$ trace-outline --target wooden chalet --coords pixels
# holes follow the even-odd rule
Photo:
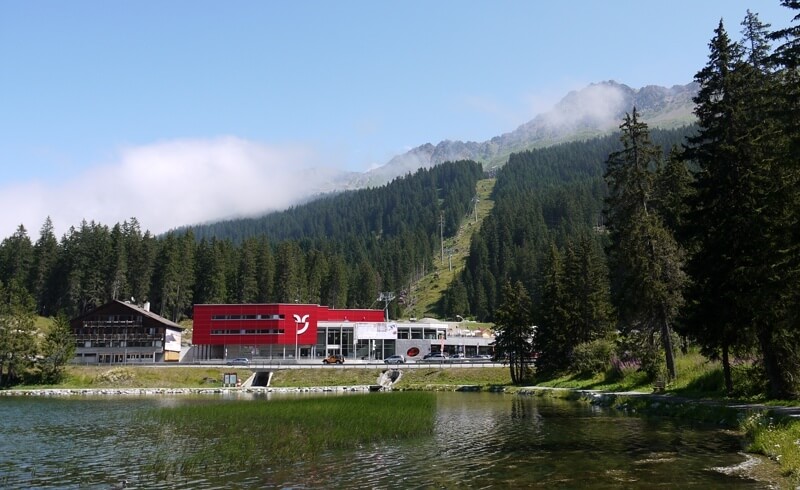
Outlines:
[[[83,364],[114,364],[137,363],[178,362],[180,358],[183,327],[150,311],[148,302],[143,306],[117,300],[113,300],[70,321],[71,328],[76,338],[76,354],[73,362]]]

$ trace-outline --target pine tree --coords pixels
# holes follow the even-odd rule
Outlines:
[[[346,263],[341,255],[335,255],[330,261],[329,273],[325,285],[321,304],[325,304],[332,308],[344,308],[348,302],[347,294],[349,289],[348,270]]]
[[[194,303],[204,304],[220,304],[228,302],[227,287],[227,265],[223,248],[225,244],[213,238],[210,240],[202,239],[198,245],[196,254],[197,258],[196,281]]]
[[[288,303],[297,303],[305,301],[305,287],[303,274],[304,268],[302,257],[302,253],[296,242],[290,241],[286,241],[279,244],[276,251],[275,264],[275,282],[274,289],[277,302]]]
[[[572,349],[577,345],[606,337],[615,326],[615,322],[609,287],[608,273],[604,257],[596,248],[588,234],[584,233],[577,238],[577,243],[568,242],[565,260],[564,285],[565,309],[569,312],[567,330]]]
[[[785,329],[787,292],[794,289],[792,261],[798,246],[792,240],[796,223],[791,216],[798,181],[797,175],[783,158],[787,133],[775,124],[778,119],[770,116],[775,103],[773,94],[776,80],[769,67],[771,60],[765,55],[764,26],[749,12],[744,24],[745,46],[731,41],[721,21],[711,42],[708,64],[694,77],[701,87],[695,100],[700,129],[697,136],[689,138],[685,154],[698,168],[689,222],[693,253],[688,266],[693,282],[687,326],[709,355],[722,357],[727,392],[733,391],[730,356],[737,350],[747,349],[757,340],[772,397],[789,397],[797,395],[797,378],[800,374],[791,333]]]
[[[532,305],[530,297],[521,282],[517,281],[513,286],[509,283],[505,283],[502,295],[503,301],[497,310],[494,330],[495,334],[495,349],[497,354],[507,356],[509,364],[511,379],[514,384],[520,384],[530,379],[532,375],[532,340],[534,333],[532,317]]]
[[[48,216],[40,231],[40,235],[34,246],[31,285],[31,292],[35,299],[37,312],[41,315],[46,315],[55,310],[55,298],[53,298],[53,276],[58,258],[58,242],[54,234],[52,221]]]
[[[239,249],[239,260],[237,272],[237,281],[236,302],[244,304],[253,303],[258,296],[257,262],[256,255],[257,243],[252,239],[248,239],[243,242]]]
[[[16,280],[12,280],[6,287],[0,281],[0,387],[10,386],[19,382],[25,371],[30,368],[37,352],[37,337],[35,325],[34,302],[26,290],[23,284]]]
[[[635,107],[621,125],[623,150],[609,154],[605,176],[609,189],[609,195],[606,201],[606,214],[611,238],[610,257],[621,319],[628,329],[635,329],[659,334],[665,357],[667,374],[671,379],[676,376],[670,326],[682,303],[682,292],[685,282],[682,251],[658,214],[653,202],[655,194],[655,170],[659,167],[663,152],[650,141],[648,126],[639,120]]]
[[[555,243],[551,243],[548,257],[543,262],[543,268],[541,273],[540,298],[536,314],[536,325],[533,340],[533,349],[536,354],[536,363],[537,371],[549,374],[557,373],[567,368],[569,363],[568,353],[572,344],[568,331],[570,312],[566,309],[567,305],[564,278],[563,258]]]
[[[258,240],[256,260],[256,275],[258,291],[257,297],[257,301],[261,303],[266,303],[270,302],[273,294],[273,289],[275,270],[274,258],[272,253],[271,244],[263,237]]]
[[[19,225],[16,231],[11,237],[4,239],[0,245],[0,280],[8,284],[15,280],[18,284],[27,285],[29,280],[33,259],[33,246],[27,233],[26,229],[23,225]]]
[[[41,347],[41,361],[39,365],[43,382],[50,384],[60,382],[63,377],[66,365],[73,359],[76,348],[75,337],[70,326],[68,318],[62,313],[52,318],[52,324],[44,337]]]

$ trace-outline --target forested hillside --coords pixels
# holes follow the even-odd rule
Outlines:
[[[328,240],[339,241],[348,237],[360,237],[372,235],[391,239],[411,230],[423,229],[429,232],[437,230],[441,213],[444,218],[444,233],[448,236],[455,232],[469,208],[476,180],[483,174],[479,164],[472,162],[448,162],[433,169],[418,170],[414,175],[396,179],[389,185],[325,196],[312,202],[258,218],[237,219],[190,227],[196,238],[229,239],[236,243],[255,236],[268,236],[272,241],[293,240]]]
[[[521,281],[530,292],[538,291],[544,265],[553,247],[561,249],[586,240],[597,260],[604,265],[603,203],[607,192],[603,176],[607,156],[619,147],[619,133],[583,142],[575,142],[511,155],[508,164],[499,170],[493,196],[495,206],[489,218],[484,221],[480,233],[473,238],[464,272],[448,289],[443,298],[443,309],[446,316],[471,316],[482,321],[493,321],[496,307],[501,300],[501,288],[504,283]],[[652,139],[668,151],[674,146],[678,146],[697,129],[693,126],[670,130],[653,130]]]
[[[49,220],[42,226],[39,239],[33,244],[23,225],[0,245],[0,282],[23,297],[43,316],[62,311],[72,317],[111,299],[133,299],[138,302],[150,301],[153,310],[175,321],[190,315],[194,303],[257,302],[306,302],[341,307],[375,307],[379,291],[401,289],[415,270],[428,268],[440,243],[443,219],[445,237],[454,231],[465,214],[469,212],[476,184],[484,173],[477,162],[450,162],[397,179],[384,187],[343,193],[263,218],[172,232],[158,238],[142,230],[136,218],[113,226],[84,222],[57,240]]]

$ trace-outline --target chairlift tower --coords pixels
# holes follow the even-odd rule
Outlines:
[[[388,306],[391,301],[395,299],[395,295],[394,292],[381,292],[379,296],[378,301],[384,301],[384,315],[385,321],[389,321],[388,312]]]

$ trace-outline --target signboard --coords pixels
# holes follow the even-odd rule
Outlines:
[[[170,351],[181,351],[181,332],[179,331],[167,329],[165,335],[165,350]]]
[[[355,323],[354,334],[356,340],[366,340],[370,339],[375,340],[380,339],[389,340],[393,340],[397,338],[397,327],[396,323],[380,322],[372,323],[359,322]]]

